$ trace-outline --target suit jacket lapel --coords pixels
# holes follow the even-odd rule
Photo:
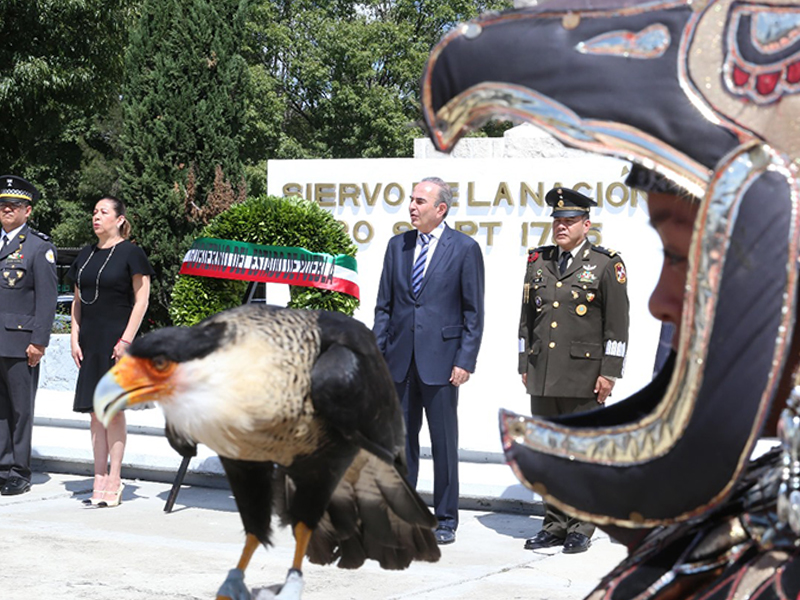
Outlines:
[[[557,246],[555,246],[552,252],[551,259],[545,261],[546,266],[548,269],[556,279],[560,279],[561,277],[558,266],[558,262],[560,254],[560,248]]]
[[[0,254],[0,260],[5,259],[9,255],[19,249],[20,245],[20,237],[26,235],[28,229],[25,225],[20,231],[14,238],[10,239],[8,244],[5,249]],[[5,235],[0,228],[0,245],[2,245],[2,235]]]
[[[410,295],[413,295],[411,284],[411,277],[413,266],[417,234],[415,230],[412,230],[404,234],[402,251],[401,254],[401,273],[405,274],[404,280],[406,289]]]

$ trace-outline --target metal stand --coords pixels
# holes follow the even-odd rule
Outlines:
[[[187,471],[192,456],[184,456],[177,473],[164,508],[164,512],[170,513],[173,508]],[[257,295],[259,282],[249,282],[247,289],[243,298],[243,304],[257,302],[266,303],[266,287],[264,287],[263,298]]]
[[[187,471],[192,456],[187,456],[182,459],[181,465],[178,470],[167,500],[164,508],[164,512],[169,513],[171,512],[173,508]]]

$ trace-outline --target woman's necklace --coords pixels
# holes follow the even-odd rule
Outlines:
[[[108,263],[115,250],[117,244],[114,244],[104,262],[97,273],[95,292],[94,298],[90,301],[85,301],[82,296],[80,289],[80,280],[83,270],[94,255],[96,251],[97,247],[93,248],[88,258],[80,268],[78,272],[77,282],[78,294],[81,303],[88,305],[94,304],[97,300],[99,296],[99,283],[101,274]]]

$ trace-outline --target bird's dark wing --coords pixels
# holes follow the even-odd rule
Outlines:
[[[253,535],[264,545],[270,544],[270,525],[272,505],[272,483],[275,467],[272,462],[258,462],[232,459],[220,456],[220,459],[231,487],[244,528],[245,532]]]
[[[440,558],[440,551],[433,534],[437,521],[416,492],[394,466],[362,449],[352,461],[347,471],[339,481],[321,518],[315,528],[307,552],[308,559],[314,564],[330,564],[336,562],[338,567],[352,569],[360,567],[367,558],[376,560],[382,568],[397,570],[406,568],[414,560],[434,562]],[[307,503],[310,499],[295,484],[291,469],[278,468],[278,485],[283,486],[280,492],[276,489],[276,510],[281,513],[285,523],[289,522],[287,510],[297,510],[296,505]]]
[[[320,355],[312,368],[311,393],[315,412],[329,424],[336,428],[345,438],[388,462],[393,462],[405,445],[405,429],[394,383],[371,331],[358,321],[338,313],[320,312],[318,322],[321,339]]]
[[[338,560],[338,567],[357,568],[368,558],[377,560],[384,569],[403,569],[413,560],[437,561],[440,555],[432,529],[436,527],[436,520],[414,489],[407,482],[404,456],[405,430],[394,384],[371,331],[357,321],[336,313],[320,313],[321,352],[312,369],[311,392],[315,413],[337,435],[361,449],[352,461],[334,491],[329,504],[314,532],[308,551],[309,560],[316,563],[327,564]]]

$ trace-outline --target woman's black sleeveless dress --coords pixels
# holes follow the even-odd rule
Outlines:
[[[67,278],[79,287],[81,299],[81,320],[79,341],[83,354],[83,360],[77,380],[73,410],[77,412],[92,412],[94,390],[99,380],[114,364],[111,354],[115,345],[125,330],[134,304],[134,294],[132,282],[133,275],[153,275],[153,270],[143,250],[125,239],[111,249],[98,249],[93,245],[83,248],[69,270]]]

